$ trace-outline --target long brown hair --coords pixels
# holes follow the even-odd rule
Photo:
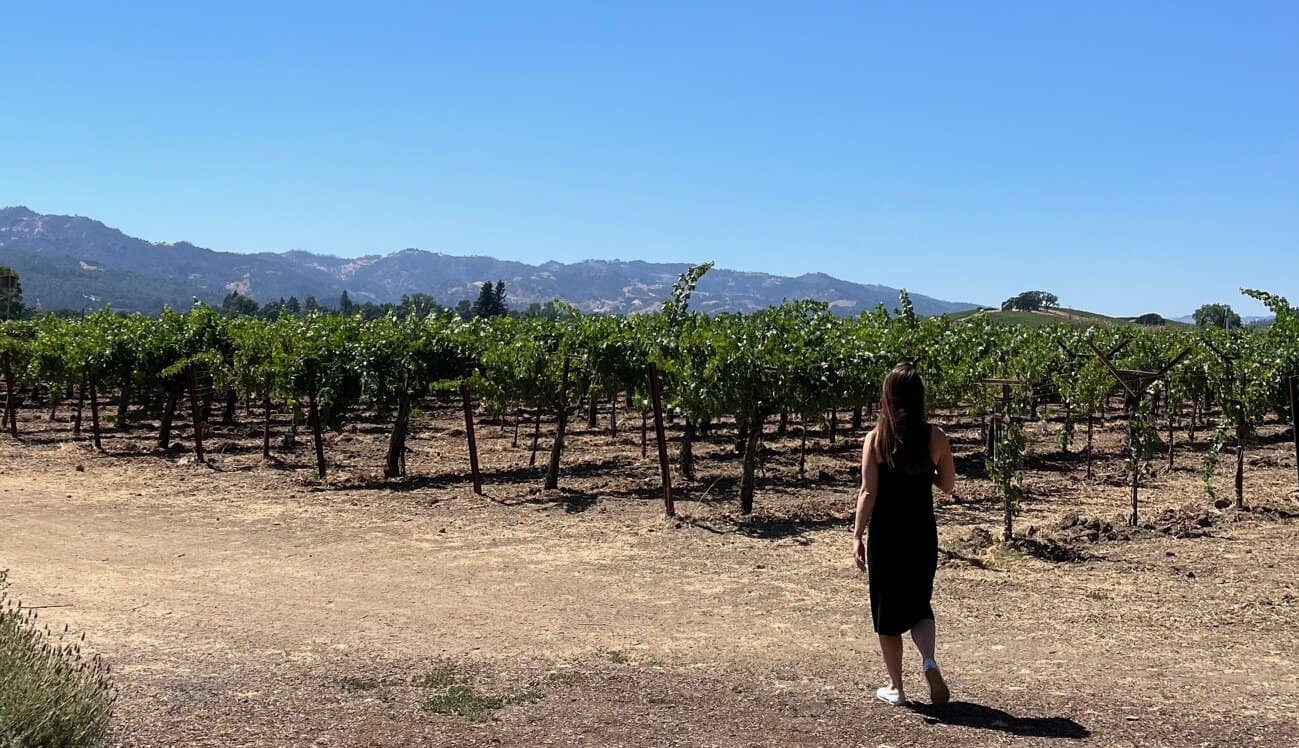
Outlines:
[[[908,362],[897,364],[888,374],[883,383],[877,424],[875,430],[875,447],[884,462],[890,468],[918,466],[929,462],[929,430],[926,415],[924,383],[915,366]]]

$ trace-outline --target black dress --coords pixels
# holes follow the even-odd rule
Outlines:
[[[901,464],[891,469],[885,462],[880,464],[877,496],[868,529],[867,557],[871,608],[874,630],[881,635],[899,635],[908,631],[919,621],[934,618],[931,599],[937,563],[938,539],[934,513],[932,485],[934,467],[927,454],[918,464],[908,467]]]

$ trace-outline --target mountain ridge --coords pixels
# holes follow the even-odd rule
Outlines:
[[[389,253],[347,258],[295,249],[278,252],[243,253],[208,249],[188,242],[153,242],[132,236],[89,217],[42,214],[21,206],[0,209],[0,263],[16,267],[29,302],[47,308],[84,308],[106,303],[125,311],[157,312],[163,305],[185,308],[193,298],[216,304],[233,290],[263,302],[291,296],[312,297],[329,306],[345,291],[356,301],[396,302],[405,294],[428,293],[444,305],[475,297],[482,282],[505,280],[508,304],[518,307],[560,299],[586,312],[626,314],[656,309],[690,264],[594,258],[566,264],[552,260],[538,265],[482,255],[456,255],[409,247]],[[898,289],[876,284],[852,283],[815,270],[794,277],[716,267],[701,280],[693,297],[696,308],[706,312],[752,312],[798,298],[826,301],[836,313],[851,316],[883,304],[890,309],[898,303]],[[910,296],[919,315],[953,313],[975,308],[978,304],[947,301],[916,293]]]

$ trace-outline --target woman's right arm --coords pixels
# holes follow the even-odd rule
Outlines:
[[[865,544],[863,537],[870,521],[877,495],[879,470],[874,448],[874,433],[872,430],[864,439],[861,469],[862,481],[859,493],[855,518],[853,549],[854,559],[859,570],[866,570]]]

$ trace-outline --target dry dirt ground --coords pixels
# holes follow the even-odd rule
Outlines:
[[[851,565],[849,540],[859,436],[828,444],[822,429],[810,438],[807,481],[796,478],[797,426],[783,440],[771,436],[753,518],[735,516],[739,460],[724,433],[701,443],[698,482],[678,482],[678,520],[663,518],[653,445],[642,459],[637,415],[616,438],[576,422],[558,491],[542,492],[540,471],[528,468],[527,441],[483,419],[478,429],[488,495],[474,496],[466,476],[463,426],[453,407],[418,418],[404,481],[381,480],[384,426],[365,423],[329,437],[330,478],[315,480],[307,442],[262,465],[254,411],[246,426],[213,429],[208,466],[175,451],[153,454],[149,427],[106,435],[102,455],[72,436],[65,411],[53,422],[31,408],[21,413],[22,441],[0,436],[0,568],[9,568],[14,594],[58,627],[68,624],[113,663],[120,692],[113,739],[120,746],[394,746],[579,745],[606,746],[1299,745],[1299,503],[1288,431],[1270,425],[1247,458],[1247,503],[1272,511],[1217,509],[1199,479],[1202,447],[1181,447],[1173,473],[1160,468],[1142,489],[1143,513],[1155,527],[1128,534],[1114,518],[1127,507],[1117,422],[1099,431],[1095,479],[1053,445],[1057,422],[1031,426],[1030,490],[1016,529],[1032,536],[1017,549],[984,546],[976,527],[1000,534],[1001,511],[983,474],[976,427],[951,427],[961,475],[956,495],[938,507],[944,556],[936,588],[940,651],[955,703],[932,710],[909,644],[906,669],[915,708],[891,708],[870,699],[883,673],[870,629],[865,580]],[[1220,495],[1230,493],[1230,454],[1215,480]]]

